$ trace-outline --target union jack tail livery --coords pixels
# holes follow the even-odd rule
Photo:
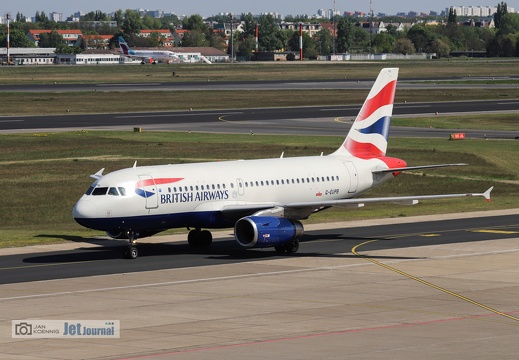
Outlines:
[[[379,74],[377,78],[345,140],[341,146],[333,155],[342,156],[353,156],[358,158],[367,159],[384,157],[386,153],[390,124],[393,108],[394,98],[399,68],[385,68]]]

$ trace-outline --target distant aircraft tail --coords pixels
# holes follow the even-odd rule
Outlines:
[[[126,55],[130,55],[130,53],[131,49],[130,49],[122,36],[120,36],[118,37],[120,52]]]
[[[380,72],[373,86],[341,147],[332,154],[334,156],[353,156],[358,158],[367,159],[381,157],[385,156],[386,152],[391,118],[393,109],[394,98],[399,68],[384,68]]]

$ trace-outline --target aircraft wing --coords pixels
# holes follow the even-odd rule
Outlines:
[[[289,214],[301,214],[302,219],[308,216],[312,213],[330,207],[358,208],[371,203],[391,202],[402,205],[415,205],[421,200],[426,200],[469,197],[482,196],[490,202],[490,194],[494,187],[491,187],[483,193],[440,194],[436,195],[424,195],[412,196],[390,197],[362,198],[340,199],[336,200],[316,201],[299,202],[283,204],[279,203],[236,203],[222,206],[221,211],[224,215],[235,216],[243,216],[263,214],[267,212],[272,215],[283,212],[285,216],[291,217]]]
[[[482,196],[490,202],[490,194],[494,187],[491,187],[483,193],[473,193],[451,194],[426,195],[395,197],[364,198],[358,198],[333,200],[318,202],[312,202],[290,203],[283,206],[286,207],[294,207],[325,206],[337,206],[360,205],[362,206],[367,203],[391,202],[404,205],[412,205],[416,204],[421,200],[443,199],[452,198]]]

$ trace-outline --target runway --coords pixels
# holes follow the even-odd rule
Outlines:
[[[0,92],[27,92],[40,93],[59,92],[100,91],[104,92],[115,91],[120,92],[143,91],[219,91],[242,90],[282,90],[311,89],[370,89],[373,83],[373,79],[359,78],[345,78],[321,80],[296,80],[230,81],[212,81],[208,79],[204,81],[184,81],[180,78],[174,81],[155,81],[128,83],[101,83],[85,84],[63,83],[41,84],[8,84],[0,86]],[[498,89],[517,88],[516,82],[519,78],[515,76],[507,76],[505,77],[464,77],[430,78],[425,77],[412,79],[400,78],[398,84],[399,89],[446,89],[491,88]]]
[[[317,107],[240,109],[222,110],[155,112],[102,114],[31,116],[8,116],[0,117],[0,134],[41,131],[66,131],[88,129],[121,130],[139,126],[144,130],[156,130],[231,133],[318,135],[334,135],[345,133],[359,110],[359,106],[315,106]],[[501,112],[512,113],[519,110],[519,102],[514,100],[490,100],[482,101],[445,102],[429,103],[396,103],[394,109],[394,117],[419,116],[433,116],[437,113],[444,115],[467,114],[481,114],[487,112]],[[435,137],[448,138],[453,130],[445,129],[400,127],[392,126],[391,131],[392,136],[407,137]],[[519,131],[508,131],[460,129],[455,131],[466,133],[468,138],[514,139],[519,137]]]
[[[113,248],[104,249],[95,244],[98,240],[45,247],[55,251],[34,253],[27,249],[1,249],[0,336],[0,358],[106,359],[139,358],[164,359],[262,359],[266,357],[289,359],[414,359],[426,353],[428,359],[515,358],[519,347],[516,340],[519,323],[519,280],[517,264],[519,260],[519,209],[491,213],[467,213],[454,220],[452,215],[376,220],[308,227],[299,252],[292,256],[280,256],[269,250],[244,250],[236,248],[227,234],[223,232],[211,250],[203,252],[188,251],[182,235],[152,240],[149,245],[142,244],[141,256],[135,261],[122,259]],[[11,339],[11,319],[120,319],[121,339]]]

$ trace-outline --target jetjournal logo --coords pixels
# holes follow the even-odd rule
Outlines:
[[[120,338],[120,320],[12,320],[12,337],[15,338]]]

